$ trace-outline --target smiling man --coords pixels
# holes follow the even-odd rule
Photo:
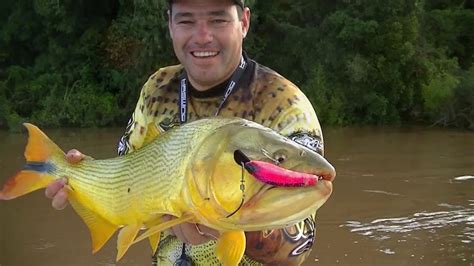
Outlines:
[[[162,68],[155,72],[143,86],[137,105],[129,122],[125,133],[119,143],[119,154],[125,154],[137,150],[173,126],[206,117],[218,116],[229,117],[240,117],[257,122],[278,132],[322,154],[323,150],[322,134],[319,122],[311,104],[303,93],[292,83],[274,71],[250,59],[243,50],[243,41],[249,30],[251,13],[242,0],[170,0],[169,5],[169,18],[168,23],[175,53],[181,64]],[[247,247],[242,264],[299,265],[307,257],[313,244],[315,233],[314,215],[297,224],[283,229],[260,232],[247,232]],[[162,234],[158,252],[153,259],[160,265],[206,265],[219,264],[214,254],[215,238],[218,232],[200,225],[187,223],[177,226]],[[66,205],[67,197],[63,181],[52,183],[46,190],[47,197],[53,198],[53,208],[62,209]],[[80,160],[85,156],[76,151],[70,151],[67,156],[72,163]]]
[[[185,68],[190,82],[196,90],[203,91],[207,90],[208,88],[226,81],[234,71],[239,63],[242,53],[242,40],[246,35],[249,28],[250,18],[250,11],[241,6],[239,11],[236,12],[236,7],[228,4],[231,1],[174,1],[169,13],[169,28],[176,56]],[[211,6],[209,2],[213,2]]]

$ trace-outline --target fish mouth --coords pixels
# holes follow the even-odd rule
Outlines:
[[[243,204],[242,208],[249,208],[253,206],[256,202],[258,202],[265,193],[275,188],[277,188],[277,186],[273,185],[263,184],[265,185],[261,186],[259,190],[247,201]]]
[[[304,187],[313,186],[322,181],[332,182],[335,177],[335,171],[331,171],[331,169],[327,169],[327,171],[321,170],[316,170],[318,174],[314,174],[314,171],[305,171],[304,167],[289,169],[284,168],[278,165],[262,161],[251,161],[245,164],[245,167],[249,173],[253,175],[255,178],[263,183],[273,185],[280,187]]]
[[[298,164],[290,168],[289,170],[292,171],[299,172],[308,176],[314,178],[318,181],[325,181],[332,182],[335,180],[336,176],[336,172],[334,168],[331,164],[327,167],[321,167],[318,169],[307,169],[304,164]]]
[[[322,180],[326,181],[331,182],[335,179],[335,175],[331,173],[321,173],[323,174],[319,173],[321,174],[313,174],[318,181],[322,181]]]
[[[336,177],[336,172],[334,168],[331,164],[326,167],[319,167],[319,169],[311,169],[313,170],[308,169],[304,170],[306,165],[302,164],[298,164],[295,166],[290,168],[293,168],[289,170],[300,172],[301,172],[308,175],[312,175],[317,181],[324,181],[333,182]]]
[[[322,175],[321,178],[314,186],[300,187],[284,187],[267,184],[263,185],[257,189],[255,194],[253,195],[242,205],[237,223],[246,226],[248,231],[258,231],[264,228],[280,228],[290,224],[293,224],[305,218],[318,209],[325,203],[332,193],[333,187],[331,181],[325,180]]]
[[[331,188],[328,194],[332,193],[332,182],[335,178],[335,171],[330,169],[327,171],[318,171],[318,173],[309,173],[299,172],[307,177],[307,182],[309,178],[309,182],[305,185],[301,185],[301,184],[293,186],[289,185],[280,185],[275,183],[269,182],[263,182],[263,184],[253,196],[242,205],[242,208],[250,208],[254,205],[259,202],[266,193],[274,189],[279,188],[289,188],[294,187],[294,188],[298,187],[307,186],[307,187],[316,186],[319,184],[319,188],[331,186]],[[298,173],[293,170],[285,169],[286,171],[291,172]],[[317,187],[316,190],[320,190]]]
[[[241,150],[234,150],[234,158],[235,162],[243,167],[258,180],[266,184],[287,187],[300,187],[313,186],[319,181],[325,180],[331,182],[334,180],[336,174],[334,168],[328,163],[318,167],[313,167],[309,168],[306,164],[297,165],[288,169],[281,167],[279,162],[269,162],[256,160],[252,160],[246,156]]]
[[[270,184],[263,184],[259,189],[253,196],[242,205],[242,208],[251,208],[256,203],[263,197],[265,193],[269,192],[271,190],[278,188],[285,188],[283,187]],[[335,179],[334,175],[328,174],[324,174],[326,175],[314,175],[315,179],[317,179],[317,181],[321,183],[324,182],[333,183],[331,182]]]

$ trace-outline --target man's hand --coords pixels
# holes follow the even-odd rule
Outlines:
[[[65,208],[68,204],[67,197],[67,191],[64,186],[68,183],[66,178],[61,178],[49,184],[46,188],[45,193],[46,197],[52,199],[52,207],[57,210],[61,210]],[[66,155],[66,159],[69,163],[74,164],[79,162],[85,158],[85,155],[75,149],[71,149]]]
[[[219,236],[219,232],[206,226],[193,223],[183,223],[178,225],[174,226],[170,229],[171,233],[177,237],[181,241],[186,244],[197,245],[203,244],[211,240],[216,240]],[[174,217],[166,214],[163,219],[166,221],[170,220]]]

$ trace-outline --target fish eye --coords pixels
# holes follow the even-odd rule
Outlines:
[[[283,163],[285,160],[286,159],[285,156],[280,156],[275,159],[280,163]]]
[[[274,156],[275,161],[277,161],[279,163],[283,163],[287,158],[286,154],[282,151],[279,151],[275,153]]]

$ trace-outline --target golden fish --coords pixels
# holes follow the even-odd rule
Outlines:
[[[212,118],[195,121],[170,130],[139,150],[124,156],[102,160],[86,159],[77,164],[67,164],[64,152],[33,124],[24,124],[30,134],[25,153],[27,162],[24,169],[7,181],[0,193],[0,200],[9,200],[44,187],[56,179],[68,177],[68,201],[90,229],[93,253],[97,252],[118,229],[117,250],[117,261],[121,258],[132,244],[149,237],[153,251],[158,247],[160,232],[183,222],[195,222],[220,231],[216,246],[216,255],[224,265],[236,265],[241,259],[245,250],[245,231],[254,231],[285,227],[298,222],[314,213],[330,197],[335,170],[322,156],[256,123],[239,118],[228,119]],[[164,221],[161,217],[172,214],[173,219]],[[140,229],[148,230],[139,236]]]

